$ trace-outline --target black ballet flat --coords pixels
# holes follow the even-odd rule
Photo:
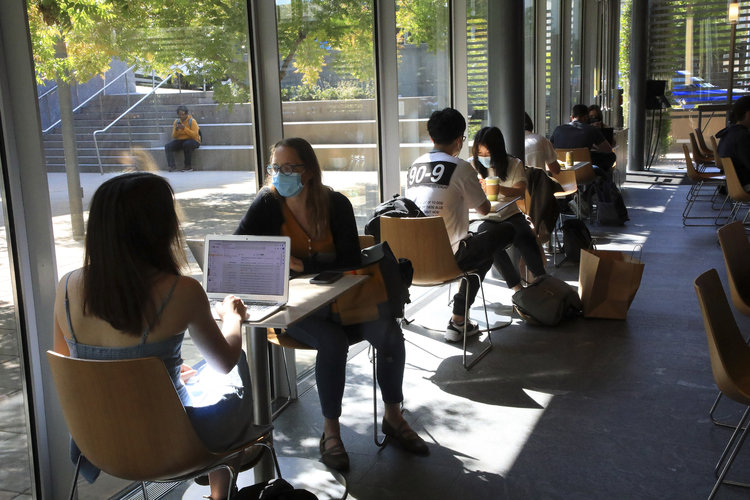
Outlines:
[[[426,443],[416,432],[409,428],[405,421],[397,430],[384,418],[382,422],[382,432],[388,437],[396,440],[403,449],[411,453],[418,455],[429,455],[429,449]]]
[[[350,463],[348,454],[345,449],[339,435],[334,435],[326,437],[324,433],[321,437],[320,444],[321,462],[330,468],[341,472],[345,472],[349,470]],[[325,448],[325,443],[333,438],[339,441],[340,443],[328,449]]]

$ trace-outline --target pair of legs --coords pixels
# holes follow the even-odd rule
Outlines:
[[[201,145],[198,142],[192,139],[187,139],[181,140],[177,139],[167,143],[164,147],[167,160],[167,164],[170,171],[175,170],[175,157],[174,152],[181,150],[184,152],[184,166],[186,170],[192,168],[191,156],[193,151]]]
[[[403,335],[400,327],[393,317],[381,317],[373,321],[352,325],[343,326],[333,321],[328,311],[322,311],[288,328],[287,334],[299,341],[317,349],[316,366],[316,380],[322,412],[324,417],[324,437],[338,437],[326,441],[326,449],[341,445],[339,420],[345,383],[346,364],[349,345],[360,340],[367,340],[377,351],[377,379],[385,406],[385,420],[396,429],[402,429],[405,423],[400,406],[403,399],[402,388],[405,360],[405,352]]]
[[[476,233],[470,233],[468,237],[461,241],[455,256],[458,267],[465,271],[475,271],[482,281],[493,263],[496,249],[504,250],[515,238],[515,227],[510,224],[493,223],[491,224],[483,223]],[[457,324],[464,324],[465,302],[468,294],[469,305],[473,304],[480,286],[476,279],[470,277],[467,291],[466,281],[462,281],[458,292],[454,297],[452,321]]]
[[[515,234],[511,244],[518,249],[528,268],[534,276],[538,277],[546,273],[542,256],[534,233],[525,217],[522,213],[518,213],[500,222],[488,220],[481,223],[478,228],[481,233],[485,227],[500,224],[506,224],[512,227]],[[493,254],[493,265],[501,272],[508,287],[518,291],[521,287],[521,278],[518,270],[508,255],[504,246],[496,248]]]

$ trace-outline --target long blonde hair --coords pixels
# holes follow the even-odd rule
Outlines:
[[[322,184],[322,172],[316,155],[310,143],[302,138],[295,137],[282,139],[273,146],[271,150],[272,157],[278,147],[288,147],[296,151],[305,168],[304,174],[306,179],[305,185],[307,190],[306,206],[312,239],[318,239],[329,229],[329,212],[331,188]],[[273,186],[269,174],[267,183],[272,191],[276,196],[281,196]]]

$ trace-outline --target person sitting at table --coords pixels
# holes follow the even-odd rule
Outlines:
[[[360,250],[356,224],[351,203],[345,196],[322,184],[322,173],[312,146],[303,138],[286,138],[274,145],[271,151],[271,163],[268,167],[267,185],[259,191],[234,234],[255,235],[285,235],[291,238],[291,271],[302,273],[317,273],[324,270],[356,267],[360,261]],[[366,339],[377,349],[377,379],[386,406],[381,429],[385,435],[396,440],[406,451],[422,455],[430,453],[426,443],[409,425],[403,417],[401,409],[405,353],[404,340],[401,328],[394,317],[380,317],[375,320],[344,326],[336,320],[330,308],[326,308],[286,328],[289,336],[316,349],[316,383],[325,424],[319,445],[322,463],[336,470],[345,471],[349,469],[349,458],[340,435],[340,424],[348,348],[351,339]]]
[[[59,353],[85,359],[129,359],[155,356],[162,359],[197,434],[209,449],[222,452],[248,442],[253,437],[249,369],[242,349],[241,324],[247,310],[241,299],[229,295],[216,309],[223,321],[220,329],[213,317],[209,301],[200,283],[180,272],[181,266],[186,262],[172,188],[164,178],[144,171],[117,176],[104,182],[94,193],[88,218],[83,267],[64,275],[57,288],[54,309],[54,348]],[[214,388],[197,376],[185,384],[197,371],[182,363],[181,348],[188,327],[192,339],[212,370],[228,376],[220,379],[232,387],[222,403],[206,406],[193,398]],[[209,474],[211,499],[227,498],[230,479],[228,471],[219,469]],[[82,474],[93,483],[99,472],[96,467],[84,460]],[[72,446],[74,456],[81,454]]]
[[[498,177],[499,196],[507,198],[524,197],[527,185],[522,160],[507,153],[503,134],[498,127],[483,127],[474,136],[470,160],[474,168],[483,179],[490,177]],[[484,221],[479,224],[478,231],[482,232],[489,227],[499,224],[506,224],[512,227],[514,231],[513,245],[520,253],[527,267],[531,271],[535,278],[546,274],[544,263],[535,234],[524,214],[520,210],[515,202],[499,211],[488,215]],[[497,247],[493,254],[493,263],[496,269],[501,272],[508,287],[516,291],[522,288],[521,278],[518,270],[509,257],[504,247]]]
[[[412,200],[427,216],[442,216],[458,268],[467,271],[472,269],[482,280],[492,266],[494,253],[497,248],[503,248],[512,242],[514,237],[513,227],[508,224],[485,225],[479,232],[469,232],[469,210],[474,208],[479,215],[488,215],[491,205],[480,184],[476,172],[468,162],[458,157],[465,141],[466,121],[459,111],[452,108],[445,108],[432,113],[427,123],[428,132],[434,144],[433,150],[418,157],[408,170],[405,196]],[[444,337],[447,342],[458,342],[464,339],[464,322],[468,321],[466,328],[467,337],[479,334],[479,326],[464,315],[467,296],[469,305],[473,303],[481,285],[476,280],[470,278],[468,288],[464,279],[453,301],[452,312]]]
[[[734,102],[731,111],[731,124],[725,128],[716,133],[716,137],[720,139],[718,146],[719,157],[730,157],[744,191],[750,192],[750,96],[743,96]]]
[[[603,120],[603,113],[601,107],[597,104],[592,104],[588,106],[588,124],[600,130],[605,138],[611,145],[613,147],[615,146],[614,137],[614,132],[613,128],[605,124]]]
[[[558,149],[588,148],[591,153],[592,164],[599,169],[599,174],[609,174],[616,160],[616,156],[610,143],[605,139],[600,130],[588,124],[589,113],[586,105],[578,104],[572,107],[570,123],[559,125],[554,131],[551,138],[552,144]]]
[[[544,169],[556,175],[560,172],[560,165],[558,162],[555,149],[551,142],[545,137],[541,135],[533,133],[534,128],[532,118],[525,112],[524,126],[525,136],[525,160],[527,166]]]

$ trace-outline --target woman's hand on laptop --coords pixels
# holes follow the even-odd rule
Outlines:
[[[216,311],[220,319],[223,319],[226,314],[237,314],[243,321],[246,317],[246,307],[243,300],[233,295],[227,295],[222,303],[216,303]]]

